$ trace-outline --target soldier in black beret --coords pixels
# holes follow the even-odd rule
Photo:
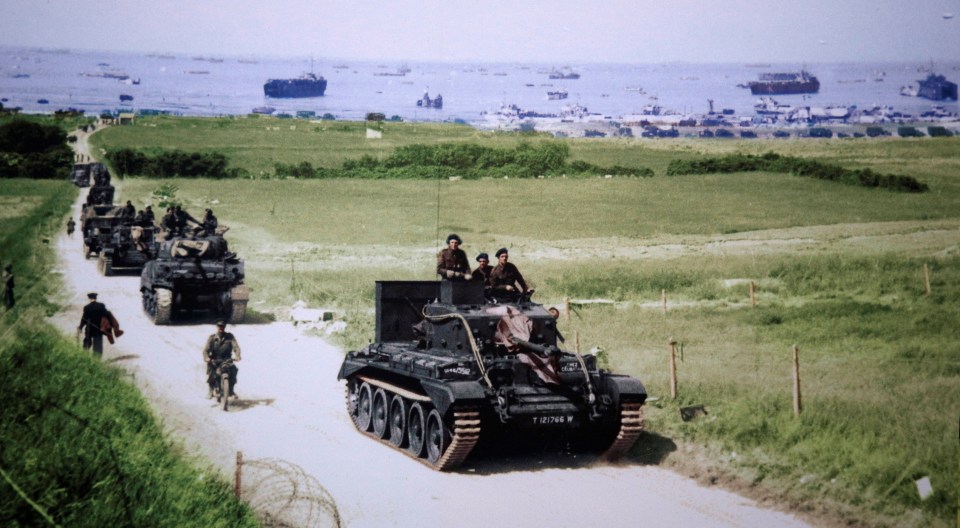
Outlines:
[[[516,266],[508,261],[508,249],[502,248],[495,253],[499,263],[491,272],[489,282],[494,296],[501,299],[518,299],[522,293],[526,293],[530,291],[522,275]]]
[[[458,235],[454,234],[450,234],[447,238],[448,247],[440,251],[437,256],[437,273],[443,280],[472,280],[471,271],[466,254],[463,250],[459,248],[462,241]]]
[[[486,291],[490,287],[489,283],[490,275],[493,269],[493,267],[489,265],[489,257],[487,253],[483,252],[477,255],[476,260],[479,265],[472,273],[473,279],[481,282],[484,286]]]

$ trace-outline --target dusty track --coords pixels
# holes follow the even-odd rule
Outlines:
[[[248,460],[277,459],[291,463],[325,487],[336,502],[344,526],[412,526],[501,527],[520,526],[664,526],[797,527],[807,525],[790,515],[760,508],[752,501],[728,492],[703,487],[689,479],[651,465],[644,465],[628,454],[624,462],[612,466],[587,456],[522,454],[511,455],[508,460],[471,458],[455,473],[438,473],[358,433],[344,410],[342,384],[335,380],[343,352],[315,337],[305,336],[288,323],[231,325],[243,349],[237,392],[241,398],[227,414],[206,398],[200,349],[213,327],[208,320],[156,328],[140,310],[139,276],[102,277],[97,273],[95,261],[82,258],[78,233],[72,239],[63,234],[55,241],[65,288],[59,301],[68,307],[52,320],[64,332],[73,337],[87,291],[98,291],[101,300],[115,313],[126,333],[115,346],[105,345],[104,361],[124,369],[141,389],[172,436],[232,478],[237,450]],[[666,440],[644,434],[637,443],[640,449]]]

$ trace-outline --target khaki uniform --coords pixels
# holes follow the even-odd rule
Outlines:
[[[217,382],[215,375],[217,365],[222,362],[235,357],[239,361],[241,352],[240,347],[233,334],[226,332],[221,333],[217,332],[209,337],[203,351],[203,357],[207,367],[208,386],[213,387]],[[236,386],[238,368],[234,365],[229,368],[230,383],[231,387]]]
[[[446,279],[457,278],[461,279],[470,274],[471,272],[468,259],[465,252],[460,249],[452,249],[448,247],[439,252],[437,258],[437,273],[441,278]],[[448,272],[452,272],[453,277],[448,276]]]
[[[490,279],[490,285],[495,293],[507,291],[507,286],[515,287],[515,290],[519,284],[519,291],[527,291],[527,285],[518,269],[514,264],[508,262],[504,264],[499,264],[491,270]]]

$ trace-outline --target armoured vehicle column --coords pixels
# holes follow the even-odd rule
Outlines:
[[[440,471],[456,468],[482,439],[496,444],[517,435],[537,439],[561,436],[582,447],[601,452],[612,460],[629,450],[642,431],[646,391],[639,379],[598,370],[594,356],[582,356],[559,349],[555,319],[540,305],[523,298],[513,303],[496,304],[484,298],[482,285],[476,282],[386,281],[377,283],[375,341],[365,349],[348,353],[337,377],[346,381],[346,408],[358,430]]]

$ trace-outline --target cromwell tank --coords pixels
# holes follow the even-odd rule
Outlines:
[[[244,283],[244,263],[233,253],[228,251],[227,241],[220,235],[195,238],[176,238],[162,242],[158,248],[156,258],[146,263],[141,273],[141,290],[144,309],[156,325],[169,324],[175,313],[191,311],[208,311],[235,324],[243,320],[249,298],[249,289]]]
[[[110,276],[121,270],[141,270],[147,262],[156,258],[159,244],[156,240],[156,227],[152,225],[146,226],[121,224],[115,227],[110,234],[110,238],[103,243],[98,255],[98,269],[103,276]]]
[[[566,437],[572,445],[600,452],[608,459],[620,458],[634,443],[643,430],[642,408],[647,393],[639,379],[598,369],[595,357],[560,350],[555,319],[540,305],[526,298],[513,302],[494,302],[485,298],[482,285],[476,282],[428,281],[380,281],[376,287],[376,339],[366,349],[348,352],[337,377],[346,381],[347,411],[360,432],[395,448],[437,470],[451,470],[465,460],[481,439],[494,445],[511,442],[515,438],[533,438],[535,442]]]

